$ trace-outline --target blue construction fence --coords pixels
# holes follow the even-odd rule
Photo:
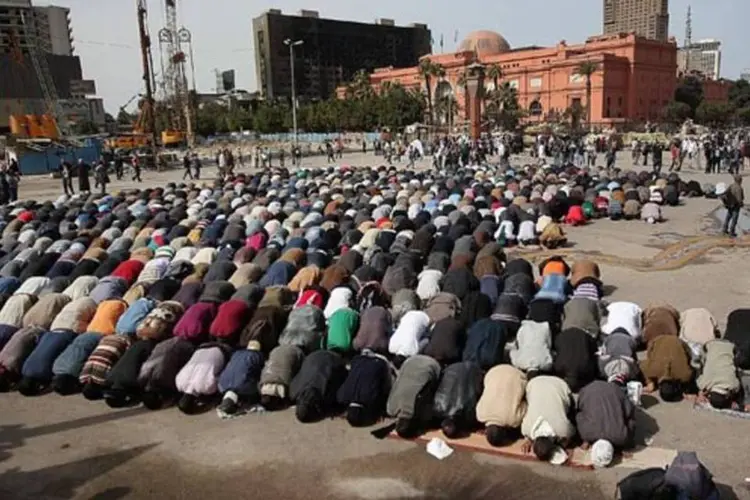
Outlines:
[[[90,164],[97,162],[101,158],[102,146],[101,141],[94,139],[85,139],[82,147],[51,147],[39,152],[35,151],[26,150],[20,154],[18,159],[20,168],[23,175],[33,175],[46,174],[56,171],[59,167],[61,159],[65,159],[74,165],[81,159]]]
[[[379,132],[365,132],[339,133],[335,132],[333,133],[297,133],[297,139],[299,143],[322,143],[328,141],[334,141],[339,138],[348,139],[361,139],[363,136],[369,144],[382,136]],[[213,136],[206,141],[210,143],[217,141],[236,140],[259,140],[271,142],[293,142],[295,134],[291,133],[261,134],[257,135],[250,131],[243,133],[235,133]]]

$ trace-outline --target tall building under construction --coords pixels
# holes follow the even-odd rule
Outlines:
[[[650,39],[667,42],[669,37],[669,0],[603,0],[603,34],[610,34],[626,33],[633,32],[640,36]]]
[[[0,133],[9,130],[9,115],[42,114],[49,111],[38,75],[32,62],[32,50],[40,58],[44,57],[57,94],[61,101],[66,115],[73,119],[91,121],[98,125],[104,125],[104,111],[101,99],[87,99],[86,96],[96,93],[91,80],[83,81],[80,58],[74,54],[74,41],[69,8],[56,6],[34,6],[30,0],[0,0]],[[83,83],[87,84],[87,89],[80,88]]]
[[[411,24],[407,26],[396,26],[392,19],[379,19],[373,24],[320,18],[317,11],[302,11],[297,15],[287,15],[276,9],[271,9],[253,20],[253,30],[258,88],[266,99],[291,98],[292,79],[289,48],[283,41],[303,42],[293,48],[295,87],[296,95],[302,99],[321,99],[333,96],[336,87],[350,81],[355,73],[362,68],[370,72],[375,68],[391,66],[395,68],[411,67],[418,64],[419,58],[431,52],[431,33],[425,24]]]

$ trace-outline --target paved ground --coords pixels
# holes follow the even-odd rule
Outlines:
[[[15,394],[1,394],[0,399],[0,498],[70,498],[93,499],[142,498],[235,498],[258,492],[263,499],[329,498],[364,499],[416,498],[611,499],[616,483],[628,470],[579,471],[459,451],[442,463],[425,454],[423,446],[389,439],[377,440],[366,430],[354,430],[338,419],[307,426],[296,423],[291,412],[246,416],[223,422],[212,412],[190,418],[173,409],[153,413],[140,408],[113,411],[102,403],[90,403],[79,396],[64,398],[53,394],[29,399]],[[722,324],[730,310],[750,304],[750,269],[746,264],[750,248],[719,248],[692,260],[678,270],[644,273],[622,265],[602,265],[610,300],[627,299],[641,304],[665,300],[679,308],[708,307]],[[744,479],[750,475],[747,465],[750,446],[750,422],[692,409],[690,403],[664,404],[653,398],[643,398],[648,411],[639,413],[639,438],[653,436],[653,446],[696,451],[722,485],[723,498],[750,498]],[[664,209],[668,222],[653,226],[636,222],[599,222],[569,231],[574,251],[599,252],[603,255],[649,261],[666,247],[707,231],[708,215],[718,207],[718,201],[688,199],[682,207]],[[59,185],[58,180],[28,178],[22,184],[22,196],[54,196]],[[181,176],[181,172],[146,174],[144,185],[153,186]],[[356,165],[379,164],[358,154],[346,159]],[[702,182],[707,176],[686,174]],[[709,181],[728,180],[728,176],[713,177]],[[133,185],[115,183],[115,189]]]

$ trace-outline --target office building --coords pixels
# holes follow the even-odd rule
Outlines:
[[[404,68],[416,65],[420,57],[431,52],[431,33],[425,24],[414,24],[407,26],[396,26],[393,20],[381,19],[372,24],[320,18],[317,11],[302,11],[297,15],[287,15],[274,8],[253,19],[253,29],[258,87],[265,99],[289,99],[291,95],[291,80],[290,49],[283,41],[287,40],[303,42],[293,48],[295,87],[296,94],[301,100],[329,98],[334,95],[336,87],[350,81],[355,73],[361,69],[371,71],[378,67]]]
[[[678,72],[681,74],[698,74],[709,79],[716,80],[720,78],[721,60],[721,42],[714,39],[708,39],[691,43],[689,47],[680,48],[678,52]]]
[[[603,0],[603,34],[634,33],[641,37],[666,42],[668,41],[669,13],[668,0]]]

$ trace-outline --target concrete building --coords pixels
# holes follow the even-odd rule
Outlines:
[[[44,58],[61,104],[61,110],[69,122],[89,121],[102,127],[106,121],[102,99],[91,97],[96,94],[95,83],[90,80],[83,80],[81,61],[74,53],[74,47],[69,8],[54,6],[33,6],[30,0],[0,0],[0,133],[9,130],[9,115],[38,115],[50,112],[31,58],[31,49],[36,45],[38,57]]]
[[[414,66],[421,56],[431,53],[431,33],[425,24],[414,24],[407,26],[396,26],[392,20],[380,19],[373,24],[320,18],[317,11],[302,11],[297,15],[287,15],[274,8],[253,19],[253,29],[258,87],[265,99],[291,98],[290,50],[283,40],[302,41],[304,44],[294,47],[295,87],[296,95],[303,99],[318,99],[331,97],[338,86],[350,81],[355,73],[361,69],[371,71],[378,67],[391,66],[398,68]]]
[[[592,78],[591,123],[608,126],[636,121],[657,120],[662,107],[673,99],[677,78],[676,43],[664,42],[624,33],[591,37],[585,43],[569,45],[563,40],[553,47],[526,47],[513,49],[504,37],[489,30],[471,33],[461,44],[458,52],[427,56],[430,60],[443,66],[446,72],[445,79],[431,79],[433,102],[438,102],[442,96],[453,95],[458,105],[457,121],[467,120],[467,88],[461,81],[473,64],[478,63],[485,66],[498,65],[503,75],[500,83],[516,89],[520,106],[528,111],[528,121],[534,123],[553,119],[575,104],[586,106],[586,79],[577,73],[578,66],[585,61],[595,62],[599,68]],[[410,68],[397,69],[389,68],[376,69],[370,78],[371,84],[377,89],[386,82],[398,83],[408,88],[423,91],[424,81],[416,65]],[[491,89],[494,83],[485,78],[484,89]],[[343,87],[339,89],[340,97],[344,92]]]
[[[54,6],[33,6],[30,0],[0,0],[0,53],[10,53],[15,43],[20,47],[22,51],[27,51],[33,42],[32,37],[36,37],[36,41],[40,49],[44,52],[57,55],[68,56],[74,56],[74,50],[72,28],[70,22],[70,10],[64,7]],[[21,21],[25,17],[26,25]]]
[[[634,33],[644,38],[668,42],[669,38],[668,30],[669,26],[669,0],[603,0],[603,34]]]
[[[691,43],[689,47],[680,48],[678,52],[678,72],[681,74],[692,74],[697,73],[708,79],[715,80],[720,79],[721,61],[721,42],[714,39],[707,39]]]

